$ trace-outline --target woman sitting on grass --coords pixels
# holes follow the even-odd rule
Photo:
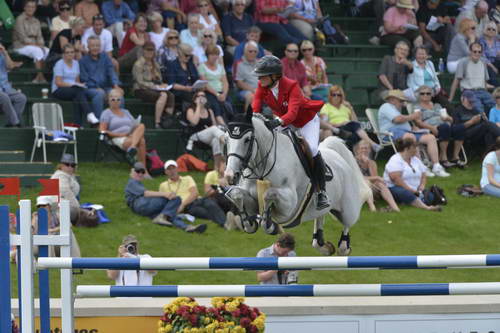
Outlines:
[[[482,174],[480,182],[480,185],[484,193],[491,196],[500,197],[500,143],[498,140],[491,150],[485,157],[482,164]]]
[[[379,194],[388,204],[389,206],[381,209],[382,212],[388,212],[392,211],[399,212],[400,210],[382,177],[378,176],[377,164],[370,158],[371,148],[371,144],[363,139],[354,146],[354,154],[357,162],[366,180],[370,183],[372,190],[374,190],[375,194]],[[374,204],[373,197],[367,201],[370,211],[376,212],[377,210]]]
[[[102,112],[100,119],[99,131],[109,136],[114,144],[123,150],[127,152],[127,156],[131,161],[138,155],[138,161],[146,166],[146,143],[144,138],[145,128],[144,124],[140,123],[131,115],[129,111],[120,107],[123,96],[121,91],[114,89],[109,94],[108,98],[109,108]],[[146,169],[144,178],[152,179]]]
[[[386,165],[383,178],[386,183],[396,202],[405,204],[431,211],[442,211],[441,205],[432,206],[423,201],[423,192],[425,188],[427,179],[425,172],[427,168],[416,155],[417,153],[417,142],[411,138],[400,139],[396,139],[396,148],[398,152],[392,156]]]

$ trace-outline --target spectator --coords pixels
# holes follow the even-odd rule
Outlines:
[[[290,17],[290,24],[296,28],[309,40],[314,40],[315,36],[314,29],[317,24],[319,19],[324,18],[320,7],[319,0],[294,0],[296,10]]]
[[[481,188],[485,194],[496,197],[500,197],[500,142],[497,142],[490,151],[485,157],[482,163],[482,173],[480,183]]]
[[[98,6],[95,4],[94,0],[82,0],[76,4],[75,7],[75,16],[83,18],[85,21],[85,28],[88,28],[92,27],[93,23],[93,18],[98,15],[100,15],[100,11]]]
[[[264,33],[269,34],[286,44],[294,43],[298,45],[305,39],[307,39],[299,30],[289,23],[287,19],[279,15],[284,12],[288,2],[287,0],[255,0],[255,19],[259,27]]]
[[[82,125],[82,115],[85,115],[90,124],[97,124],[99,120],[92,116],[93,115],[93,111],[86,99],[86,85],[80,81],[80,69],[78,61],[74,59],[75,53],[75,49],[72,44],[67,43],[63,48],[63,55],[62,59],[58,60],[53,69],[53,78],[51,87],[52,93],[55,98],[67,101],[73,101],[74,105],[74,120],[77,125]]]
[[[156,51],[158,51],[163,44],[166,35],[169,30],[169,29],[163,27],[163,17],[157,12],[152,12],[148,18],[151,25],[151,30],[149,33],[150,40],[155,44]]]
[[[102,5],[102,13],[104,17],[106,23],[106,27],[110,30],[113,36],[117,39],[119,47],[121,47],[125,37],[125,33],[128,29],[136,16],[130,8],[127,3],[123,2],[123,0],[106,0]]]
[[[199,141],[211,146],[214,162],[214,169],[218,169],[222,161],[222,147],[224,136],[224,132],[216,126],[217,124],[216,117],[213,111],[207,107],[207,100],[205,91],[197,91],[194,96],[192,105],[186,110],[186,118],[191,128],[191,134],[186,149],[191,152],[193,143]]]
[[[436,175],[440,177],[448,177],[449,175],[439,163],[438,147],[434,135],[421,131],[412,131],[412,128],[409,122],[419,119],[420,115],[417,111],[410,115],[403,115],[401,112],[402,107],[406,99],[402,91],[398,90],[390,90],[386,97],[386,103],[381,106],[378,113],[378,121],[381,132],[388,132],[392,133],[394,139],[410,139],[426,146],[427,152],[432,163],[432,172],[428,171],[427,174],[430,176]]]
[[[278,238],[276,242],[269,247],[261,249],[257,254],[257,257],[296,257],[295,246],[295,239],[293,235],[289,233],[282,233]],[[268,270],[264,271],[257,271],[257,280],[262,284],[278,285],[279,284],[296,284],[298,281],[298,271],[278,270]]]
[[[283,66],[283,75],[288,78],[294,80],[298,82],[304,94],[307,98],[311,98],[312,92],[311,86],[308,81],[307,78],[305,66],[298,60],[299,51],[298,44],[291,43],[286,45],[285,52],[285,57],[281,59]],[[316,96],[312,99],[320,100],[322,99]]]
[[[453,100],[457,88],[460,84],[461,92],[470,91],[474,94],[474,108],[481,113],[486,112],[495,106],[495,102],[486,89],[489,77],[486,63],[481,59],[483,50],[481,44],[477,42],[470,45],[470,56],[460,60],[457,66],[457,70],[450,91],[449,102]]]
[[[147,30],[147,18],[144,14],[140,14],[135,18],[133,26],[127,31],[124,39],[118,54],[118,61],[120,65],[120,68],[124,68],[128,69],[132,67],[136,60],[142,56],[142,47],[146,42],[150,41],[150,37],[146,30]]]
[[[499,28],[500,22],[500,4],[498,1],[494,7],[493,5],[489,12],[489,16],[490,20],[497,24],[497,29]]]
[[[70,24],[76,17],[72,15],[72,10],[71,5],[69,1],[64,0],[59,2],[58,3],[59,15],[53,18],[51,24],[51,29],[50,41],[52,42],[61,31],[66,29],[70,29]]]
[[[188,16],[188,28],[181,31],[180,35],[180,39],[181,43],[188,44],[194,49],[199,46],[199,31],[201,30],[201,26],[199,22],[200,18],[199,14],[195,13],[190,13]]]
[[[376,152],[380,151],[382,147],[370,139],[366,132],[362,129],[351,104],[347,101],[343,88],[337,85],[333,85],[329,90],[328,102],[324,104],[320,111],[320,115],[324,128],[321,132],[321,137],[325,138],[334,134],[336,128],[349,132],[352,135],[348,141],[352,145],[363,139],[370,144],[372,149]]]
[[[20,67],[23,63],[13,61],[10,57],[4,46],[0,43],[0,110],[5,114],[7,121],[6,127],[21,127],[22,116],[27,100],[26,96],[19,91],[13,88],[8,79],[8,72],[13,69]]]
[[[378,176],[377,163],[370,158],[372,143],[361,139],[354,147],[353,152],[362,173],[366,180],[370,183],[371,187],[375,194],[379,194],[386,202],[389,206],[380,210],[383,212],[401,212],[391,193],[384,181],[382,177]],[[370,211],[375,212],[376,208],[372,197],[367,201]]]
[[[475,97],[473,91],[467,90],[469,91],[464,91],[461,97],[461,105],[456,108],[453,116],[455,124],[463,124],[466,129],[465,132],[465,140],[473,144],[475,148],[492,146],[500,135],[500,128],[493,123],[487,120],[485,114],[478,111],[474,106]]]
[[[221,24],[224,35],[224,39],[226,43],[226,51],[233,54],[236,47],[241,43],[246,41],[246,36],[250,28],[255,25],[253,18],[249,14],[245,12],[246,4],[246,0],[232,0],[232,11],[224,16]]]
[[[17,17],[13,33],[13,50],[21,55],[34,59],[35,65],[38,72],[32,83],[45,83],[47,82],[42,72],[44,61],[48,54],[49,49],[45,46],[40,23],[34,16],[37,6],[37,2],[34,0],[27,0],[24,5],[24,12]]]
[[[58,60],[62,58],[63,49],[66,44],[72,44],[75,50],[75,59],[78,60],[81,58],[81,54],[83,49],[81,42],[81,38],[83,34],[84,28],[84,19],[78,17],[70,22],[71,29],[65,29],[59,32],[53,41],[49,53],[48,57],[46,59],[46,67],[52,67]]]
[[[496,105],[490,110],[489,115],[489,121],[496,124],[496,125],[500,127],[500,89],[498,86],[493,92],[493,97],[496,101]]]
[[[138,161],[146,165],[146,142],[144,138],[145,126],[132,117],[129,111],[120,107],[123,97],[122,91],[113,88],[108,95],[109,108],[103,111],[100,118],[100,122],[99,131],[104,133],[109,136],[114,144],[121,149],[127,152],[127,157],[131,160],[138,156]],[[146,169],[145,176],[148,179],[152,178]]]
[[[85,84],[87,88],[85,92],[87,98],[91,100],[92,108],[94,117],[99,119],[101,114],[104,109],[104,101],[107,93],[108,93],[113,89],[122,90],[119,86],[120,83],[117,75],[113,68],[112,61],[106,52],[101,52],[101,40],[96,36],[91,36],[88,40],[89,53],[82,57],[79,63],[80,67],[80,80]],[[91,114],[89,112],[89,117],[93,119]]]
[[[134,80],[134,95],[142,100],[142,101],[150,103],[155,103],[155,128],[159,129],[163,113],[166,112],[170,115],[174,115],[175,98],[173,94],[167,90],[167,84],[161,83],[162,79],[161,75],[160,66],[155,59],[155,45],[151,42],[146,42],[143,47],[143,55],[134,64],[132,72]]]
[[[153,283],[153,277],[157,274],[157,270],[107,270],[107,277],[110,279],[115,281],[115,285],[120,286],[151,286]],[[121,244],[118,249],[118,257],[125,258],[151,258],[150,254],[139,254],[139,243],[137,239],[134,235],[126,235],[123,239]]]
[[[165,163],[165,174],[168,179],[160,184],[159,189],[160,192],[170,196],[178,196],[182,200],[177,212],[189,214],[199,218],[210,220],[214,222],[221,227],[225,227],[226,221],[225,215],[221,208],[211,199],[204,197],[199,197],[197,186],[193,178],[189,175],[183,176],[179,176],[177,168],[177,164],[174,160],[170,160]]]
[[[434,104],[432,101],[433,90],[429,86],[423,85],[417,90],[418,98],[418,102],[414,108],[414,112],[419,112],[421,117],[415,119],[415,124],[420,128],[429,130],[439,141],[440,154],[439,160],[441,165],[446,168],[455,166],[464,167],[465,163],[459,159],[459,154],[462,148],[465,137],[465,128],[463,124],[453,124],[453,118],[449,116],[445,109],[438,103]],[[451,162],[447,156],[449,140],[454,140]]]
[[[482,46],[484,51],[483,52],[485,60],[487,64],[488,73],[490,78],[489,83],[496,87],[499,85],[498,80],[498,73],[500,66],[500,40],[498,36],[497,29],[497,25],[493,22],[489,22],[486,26],[482,36],[479,40],[479,42]]]
[[[100,14],[93,17],[92,22],[92,26],[86,29],[81,39],[84,53],[88,53],[88,41],[89,37],[93,36],[97,36],[100,40],[101,52],[106,52],[111,60],[116,73],[119,74],[119,65],[117,60],[113,56],[113,37],[110,31],[104,28],[104,17]]]
[[[392,47],[396,46],[399,42],[404,41],[408,45],[419,46],[423,46],[423,39],[418,30],[416,18],[414,13],[412,10],[415,8],[411,0],[398,0],[395,7],[391,7],[385,12],[384,17],[383,31],[380,39],[380,43]]]
[[[476,37],[479,37],[482,32],[484,31],[486,26],[489,21],[488,12],[489,7],[487,2],[483,0],[479,0],[473,8],[462,10],[455,21],[455,29],[460,30],[461,21],[465,19],[465,18],[470,19],[476,24],[477,28],[475,32]]]
[[[36,12],[35,13],[35,17],[43,23],[50,27],[51,21],[55,17],[59,14],[58,9],[58,1],[40,1],[37,6]],[[12,10],[19,12],[23,11],[23,1],[14,1]],[[18,4],[18,6],[14,5]]]
[[[225,124],[225,120],[232,119],[233,111],[228,97],[229,89],[229,85],[224,67],[219,61],[220,57],[220,49],[216,46],[208,46],[206,50],[207,61],[198,67],[198,72],[201,80],[206,80],[208,83],[205,90],[207,100],[214,112],[218,124]]]
[[[248,31],[246,35],[246,40],[240,43],[235,49],[233,57],[234,62],[236,62],[242,58],[244,51],[245,46],[248,41],[254,41],[258,47],[258,51],[257,58],[261,58],[265,55],[271,55],[271,52],[265,50],[261,44],[259,44],[262,30],[257,26],[252,26]]]
[[[318,96],[320,96],[322,100],[326,102],[328,99],[328,90],[329,86],[328,81],[328,77],[326,71],[327,66],[322,58],[314,55],[315,50],[314,45],[311,41],[307,40],[302,42],[300,47],[303,58],[300,62],[304,65],[308,82],[311,87],[312,93]]]
[[[157,60],[163,70],[167,68],[169,63],[176,60],[178,56],[179,39],[179,35],[177,31],[171,28],[167,33],[163,41],[163,44],[158,51],[157,56]]]
[[[197,66],[204,63],[208,60],[206,52],[209,46],[213,46],[219,49],[219,55],[218,62],[223,65],[223,59],[224,53],[221,47],[217,43],[217,37],[215,33],[211,30],[207,29],[203,29],[199,37],[200,37],[199,45],[193,50],[195,57],[195,62]]]
[[[245,111],[251,103],[258,85],[258,77],[254,74],[254,70],[256,67],[257,62],[258,44],[253,41],[246,42],[244,55],[242,59],[235,63],[235,70],[233,70],[233,75],[235,79],[235,83],[239,90],[238,96],[245,102],[244,107]]]
[[[383,59],[379,71],[378,79],[382,98],[388,90],[392,90],[397,89],[403,91],[406,99],[415,100],[414,92],[407,85],[408,75],[413,72],[413,64],[408,59],[409,51],[410,49],[408,43],[404,41],[399,41],[394,48],[394,56],[385,55]]]
[[[189,44],[179,44],[178,58],[175,61],[171,62],[164,72],[162,72],[163,80],[172,85],[171,91],[175,95],[176,101],[188,103],[192,103],[193,91],[193,85],[199,78],[197,69],[193,61],[193,50]]]
[[[455,33],[446,5],[439,0],[428,0],[425,5],[421,6],[417,12],[416,17],[418,24],[420,33],[424,40],[424,44],[428,49],[432,48],[435,52],[445,51],[443,52],[447,54],[452,39]]]
[[[135,213],[139,215],[151,218],[153,223],[163,226],[174,226],[187,232],[192,233],[192,232],[203,233],[206,229],[206,224],[194,225],[187,225],[178,215],[178,210],[181,204],[181,199],[177,196],[169,193],[146,190],[143,183],[147,171],[144,165],[140,162],[136,162],[130,172],[130,178],[125,188],[125,198],[127,206]]]
[[[430,211],[442,211],[441,205],[433,206],[424,201],[423,192],[425,188],[427,180],[426,173],[427,169],[417,156],[418,149],[416,141],[412,138],[403,138],[397,140],[396,144],[397,152],[389,160],[386,165],[383,177],[396,202],[409,205]]]
[[[180,7],[181,11],[188,14],[195,13],[200,13],[200,9],[198,6],[198,0],[182,0],[180,3]],[[211,1],[208,1],[210,15],[211,13],[219,22],[219,19],[216,11]]]
[[[154,0],[149,2],[148,11],[151,15],[154,11],[155,12],[159,13],[165,21],[168,29],[178,29],[182,26],[185,26],[186,20],[186,15],[180,8],[180,4],[178,0]]]
[[[473,20],[465,18],[460,23],[458,32],[452,40],[449,51],[447,59],[447,68],[450,73],[455,73],[457,68],[458,62],[463,58],[469,56],[470,51],[469,48],[472,43],[476,42],[477,37],[475,33],[476,25]]]
[[[199,21],[202,29],[208,29],[215,32],[218,37],[222,37],[222,31],[220,27],[218,19],[210,13],[210,4],[209,0],[197,0],[197,4],[198,10],[200,14]]]

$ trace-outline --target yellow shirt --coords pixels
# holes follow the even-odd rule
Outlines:
[[[213,185],[219,185],[219,175],[217,171],[216,170],[212,170],[206,174],[206,176],[204,180],[204,184]]]
[[[348,107],[343,104],[338,108],[329,103],[327,103],[321,108],[320,113],[321,115],[325,115],[328,117],[328,121],[332,124],[337,124],[350,121],[350,117],[351,111]]]
[[[190,188],[195,187],[196,189],[196,184],[194,180],[191,176],[180,176],[178,181],[176,182],[170,179],[160,184],[159,189],[160,192],[164,192],[166,193],[173,192],[180,197],[182,201],[186,200],[190,196],[191,192],[190,193]]]

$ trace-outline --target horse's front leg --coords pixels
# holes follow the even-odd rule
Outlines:
[[[273,235],[284,232],[280,225],[278,223],[286,220],[290,212],[294,210],[293,202],[296,202],[293,192],[287,189],[277,188],[270,188],[265,192],[264,198],[263,217],[262,215],[261,225],[264,229],[266,233]]]
[[[333,244],[329,241],[325,242],[324,237],[323,229],[324,221],[324,215],[314,220],[314,230],[312,244],[313,247],[320,252],[321,255],[330,256],[335,252],[335,248]]]
[[[256,199],[251,195],[250,191],[242,187],[234,186],[225,194],[231,202],[232,201],[238,210],[238,215],[240,215],[243,230],[248,233],[255,233],[258,228],[258,204]]]

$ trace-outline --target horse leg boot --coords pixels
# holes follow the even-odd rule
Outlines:
[[[314,163],[313,176],[317,185],[317,210],[321,210],[330,207],[330,202],[328,196],[325,189],[325,176],[326,170],[323,159],[320,152],[314,157],[313,161]]]

